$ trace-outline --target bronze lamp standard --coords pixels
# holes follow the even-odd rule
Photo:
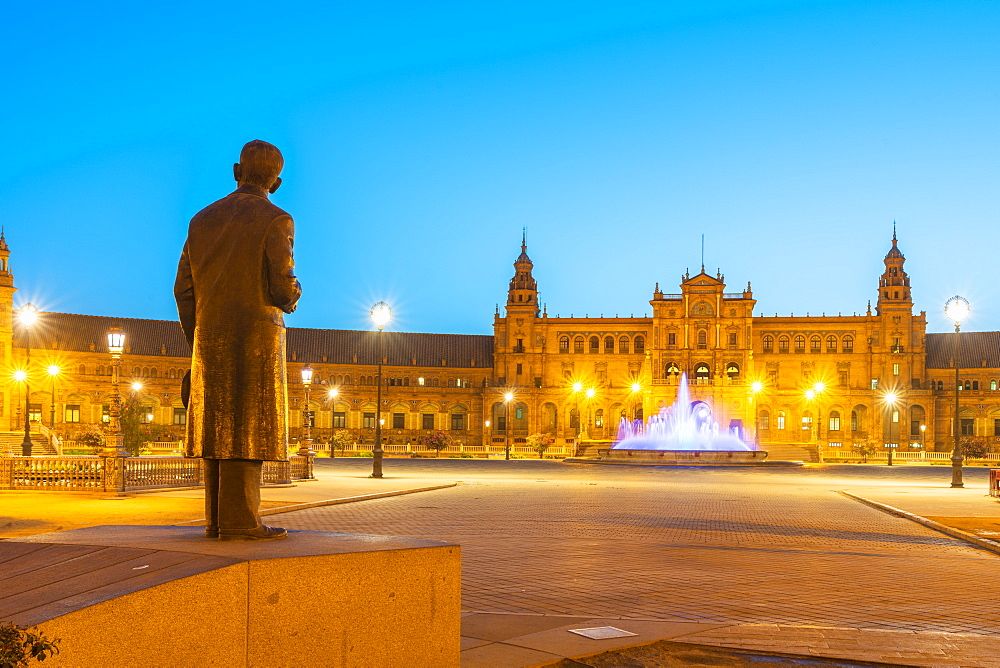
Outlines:
[[[109,430],[108,441],[103,453],[105,472],[105,492],[110,481],[119,494],[124,493],[126,482],[125,461],[128,455],[124,448],[124,435],[121,428],[121,396],[119,390],[121,359],[124,348],[125,334],[120,328],[112,327],[107,333],[108,347],[112,362],[111,366],[112,372],[111,391],[109,411]]]
[[[511,441],[510,436],[511,425],[510,422],[510,403],[514,398],[514,393],[509,391],[504,394],[505,418],[505,460],[510,460]]]
[[[964,488],[962,467],[963,463],[963,450],[961,440],[959,410],[959,363],[960,341],[959,335],[961,322],[971,313],[971,306],[965,298],[957,295],[947,300],[944,309],[947,317],[954,322],[955,330],[953,349],[953,365],[955,369],[955,384],[953,428],[952,477],[951,488]]]
[[[328,393],[328,397],[331,403],[330,407],[331,413],[330,442],[329,440],[330,448],[330,457],[335,459],[335,442],[334,444],[335,428],[334,426],[336,409],[336,400],[339,394],[339,390],[336,388],[331,388]]]
[[[887,459],[887,466],[893,466],[893,453],[898,444],[893,437],[893,425],[899,423],[899,414],[897,407],[899,400],[899,395],[894,391],[889,391],[883,396],[883,401],[890,409],[889,441]],[[897,426],[897,436],[899,434]]]
[[[310,392],[313,376],[313,371],[310,365],[306,364],[301,371],[301,376],[304,389],[304,405],[302,413],[303,427],[302,437],[300,440],[300,447],[297,453],[300,456],[305,456],[316,453],[311,449],[312,437],[311,432],[312,422],[309,408],[310,396]]]
[[[370,318],[377,328],[379,333],[377,337],[378,344],[377,349],[377,390],[375,434],[375,442],[373,450],[373,467],[371,477],[376,478],[383,478],[382,467],[383,450],[382,445],[382,422],[381,418],[382,408],[382,378],[383,348],[382,335],[384,327],[391,319],[392,313],[389,305],[381,301],[372,306],[370,313]]]
[[[62,369],[57,365],[54,364],[47,367],[47,371],[50,377],[52,388],[50,410],[50,428],[54,430],[55,428],[56,400],[56,380]]]
[[[32,456],[32,444],[30,432],[30,388],[28,372],[30,368],[30,358],[31,348],[30,343],[31,327],[37,320],[37,309],[31,303],[25,303],[19,311],[18,317],[25,330],[26,363],[24,380],[25,386],[25,401],[24,438],[22,442],[22,456],[27,457]]]

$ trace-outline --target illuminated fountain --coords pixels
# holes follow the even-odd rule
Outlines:
[[[621,460],[627,459],[637,463],[655,464],[718,465],[762,464],[768,454],[743,440],[737,427],[725,432],[713,418],[710,405],[703,401],[691,402],[686,374],[681,374],[677,396],[673,406],[661,408],[657,414],[650,416],[644,425],[641,420],[630,422],[622,418],[615,444],[607,451],[601,451],[602,458]]]

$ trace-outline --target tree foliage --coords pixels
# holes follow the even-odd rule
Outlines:
[[[347,446],[354,444],[354,435],[346,429],[340,429],[334,433],[331,444],[331,449],[336,448],[340,449],[342,456]]]
[[[423,439],[423,444],[428,448],[434,450],[439,454],[441,450],[452,444],[453,440],[451,436],[444,432],[440,431],[436,431],[426,435]]]
[[[32,661],[42,661],[58,653],[60,639],[48,639],[34,627],[25,628],[9,623],[0,623],[0,668],[19,668],[27,665]]]
[[[543,458],[546,450],[551,446],[553,439],[547,435],[542,433],[536,433],[527,437],[526,441],[529,446],[530,447],[539,454],[539,459]]]

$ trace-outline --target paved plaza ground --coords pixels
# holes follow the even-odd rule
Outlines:
[[[966,489],[949,489],[950,469],[924,466],[824,465],[799,468],[686,468],[606,466],[532,460],[388,459],[383,480],[368,480],[371,459],[317,459],[317,481],[263,492],[269,507],[281,513],[268,521],[288,528],[404,536],[459,543],[463,560],[463,666],[586,666],[751,665],[747,656],[714,654],[712,648],[838,658],[838,665],[867,665],[864,661],[901,665],[1000,666],[1000,555],[872,506],[879,504],[958,525],[958,517],[987,537],[1000,532],[1000,502],[987,495],[987,470],[965,469]],[[198,519],[200,490],[145,493],[122,501],[7,492],[0,515],[13,516],[11,500],[42,524],[20,525],[19,533],[90,523],[176,523]],[[568,630],[609,625],[637,634],[624,639],[590,640]],[[59,506],[83,508],[85,516],[59,517]],[[372,494],[390,496],[351,503],[326,504]],[[115,521],[100,521],[103,508]],[[788,659],[790,665],[808,665],[801,659]]]

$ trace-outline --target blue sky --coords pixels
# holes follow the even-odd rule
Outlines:
[[[917,309],[928,311],[929,331],[947,331],[942,304],[956,292],[973,302],[967,330],[1000,329],[1000,293],[996,265],[1000,193],[1000,2],[825,2],[821,1],[625,2],[216,3],[22,3],[9,9],[0,29],[0,56],[7,65],[1,95],[5,157],[0,166],[0,216],[13,252],[18,304],[28,299],[46,311],[175,319],[171,284],[189,218],[232,189],[231,168],[244,141],[260,138],[275,143],[287,157],[283,186],[272,199],[297,219],[296,260],[305,295],[289,326],[367,329],[367,309],[378,299],[392,303],[396,316],[390,330],[490,334],[495,303],[503,302],[524,226],[543,301],[551,315],[647,314],[654,283],[672,293],[686,268],[699,269],[701,234],[705,235],[705,268],[722,271],[734,292],[752,281],[758,314],[861,313],[875,292],[895,218]]]

